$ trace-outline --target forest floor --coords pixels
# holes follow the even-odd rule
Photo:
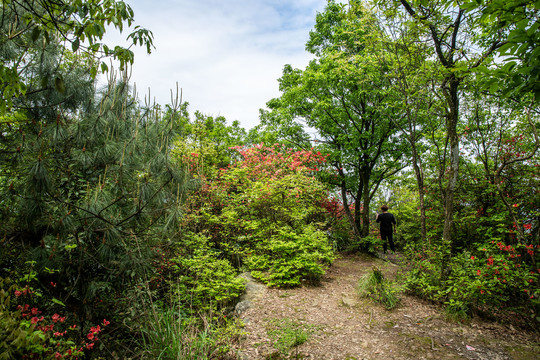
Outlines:
[[[439,306],[408,295],[402,295],[398,306],[390,312],[369,299],[361,299],[356,294],[356,286],[361,275],[370,272],[374,266],[382,270],[386,278],[393,279],[400,268],[397,258],[390,258],[392,262],[369,256],[343,256],[334,262],[318,286],[305,286],[293,289],[264,289],[262,295],[252,302],[252,306],[240,315],[245,324],[243,336],[235,348],[238,358],[243,360],[270,359],[341,359],[353,360],[368,359],[488,359],[492,360],[507,359],[519,360],[540,359],[540,345],[538,333],[528,332],[511,325],[475,318],[466,323],[452,322],[445,319],[443,309]],[[287,337],[292,340],[302,344],[288,349],[286,343]]]

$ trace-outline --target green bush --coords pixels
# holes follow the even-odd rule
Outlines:
[[[170,259],[173,265],[174,275],[171,280],[171,291],[174,297],[183,304],[185,309],[192,309],[195,311],[215,312],[219,310],[223,310],[244,292],[245,284],[245,280],[241,278],[237,277],[238,273],[227,259],[218,259],[218,253],[211,250],[205,240],[201,239],[201,247],[194,249],[188,253],[182,251],[180,256]],[[193,235],[196,238],[201,236]]]
[[[489,309],[493,310],[510,309],[520,312],[527,317],[536,318],[536,322],[540,321],[538,315],[540,310],[539,301],[540,295],[538,270],[528,264],[530,253],[534,253],[530,247],[505,245],[504,243],[492,241],[486,244],[479,244],[474,252],[465,251],[452,256],[445,274],[441,266],[440,251],[428,252],[426,258],[418,252],[408,265],[412,267],[407,276],[406,286],[409,291],[429,299],[443,302],[447,307],[449,317],[463,319],[465,314],[469,317],[475,309]]]
[[[331,247],[325,234],[308,224],[302,233],[292,231],[285,227],[275,230],[278,234],[260,242],[254,252],[248,259],[248,265],[252,272],[252,276],[272,286],[281,287],[291,287],[301,285],[302,280],[317,282],[324,273],[326,268],[333,262],[334,258]]]
[[[260,146],[239,151],[242,159],[229,168],[220,170],[216,179],[202,179],[203,185],[187,202],[187,214],[183,224],[186,230],[179,241],[184,244],[194,241],[193,234],[206,238],[204,247],[212,250],[212,255],[221,260],[226,260],[238,270],[252,270],[253,276],[272,286],[282,286],[287,287],[300,285],[302,280],[317,281],[334,258],[333,250],[325,231],[327,227],[327,212],[323,205],[327,197],[327,188],[313,176],[316,168],[322,160],[320,156],[308,151],[293,151],[279,146],[270,148]],[[182,256],[190,259],[194,254],[189,252]]]

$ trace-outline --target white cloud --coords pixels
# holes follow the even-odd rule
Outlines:
[[[184,0],[153,1],[131,0],[130,4],[135,12],[136,23],[152,31],[156,48],[150,56],[142,48],[135,49],[135,63],[132,70],[132,82],[136,83],[141,98],[148,93],[148,87],[158,103],[170,103],[170,89],[176,88],[176,82],[183,91],[184,101],[190,102],[190,113],[199,110],[205,114],[225,116],[229,122],[238,119],[243,127],[250,128],[258,124],[258,110],[265,107],[267,101],[279,95],[277,79],[281,76],[282,67],[286,64],[304,68],[312,56],[304,51],[309,32],[313,28],[316,13],[324,10],[326,0],[303,0],[299,1],[271,0],[237,0],[229,1],[207,0],[190,1]]]

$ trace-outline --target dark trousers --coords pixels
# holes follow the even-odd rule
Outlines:
[[[392,230],[388,231],[381,230],[381,238],[383,241],[383,245],[384,253],[388,252],[387,251],[387,245],[388,247],[387,241],[388,239],[388,242],[392,251],[395,252],[395,246],[393,240],[393,234]]]

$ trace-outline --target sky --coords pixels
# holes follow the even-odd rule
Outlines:
[[[143,48],[134,48],[135,60],[131,74],[131,82],[135,84],[139,98],[143,100],[150,90],[150,98],[163,105],[171,103],[171,89],[176,89],[177,83],[182,92],[184,102],[189,102],[189,111],[191,115],[197,110],[208,116],[224,116],[230,125],[233,120],[238,120],[243,128],[250,129],[259,123],[259,111],[271,99],[280,96],[278,80],[286,63],[303,70],[313,56],[305,51],[305,44],[314,25],[317,12],[323,12],[327,0],[163,0],[159,1],[137,0],[125,0],[135,12],[135,23],[153,32],[155,48],[149,56]]]

